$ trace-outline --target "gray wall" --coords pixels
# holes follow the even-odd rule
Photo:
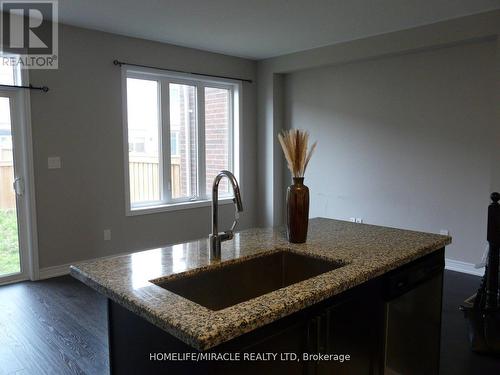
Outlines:
[[[30,71],[30,83],[50,86],[50,93],[32,93],[31,98],[39,256],[41,268],[123,252],[157,246],[206,236],[210,229],[210,207],[132,217],[125,217],[124,179],[121,86],[120,69],[111,63],[115,59],[168,68],[255,79],[256,62],[248,60],[73,27],[63,26],[60,32],[60,54],[59,69],[52,71]],[[244,83],[243,90],[242,159],[243,163],[241,180],[245,211],[241,216],[242,228],[255,225],[256,165],[256,93],[255,84]],[[47,156],[61,155],[63,168],[58,170],[47,170]],[[225,224],[229,223],[233,208],[227,205],[221,215],[226,217]],[[106,227],[112,229],[112,241],[103,241],[103,231]]]
[[[285,126],[308,129],[313,139],[318,139],[318,148],[306,175],[306,183],[311,189],[311,216],[322,216],[343,219],[359,216],[369,223],[434,232],[448,228],[455,242],[447,250],[447,257],[473,263],[479,262],[485,246],[486,209],[491,188],[494,139],[500,137],[498,130],[495,97],[496,72],[495,61],[496,41],[464,45],[292,73],[285,77]]]
[[[344,64],[409,53],[446,47],[481,40],[498,40],[500,33],[500,10],[463,17],[404,30],[331,45],[259,61],[258,66],[258,115],[257,119],[258,133],[258,168],[260,175],[258,187],[258,194],[260,205],[260,222],[265,225],[275,225],[283,222],[283,157],[275,135],[286,126],[282,116],[283,107],[283,75],[304,70]],[[497,41],[497,98],[500,98],[500,44]],[[493,190],[500,182],[500,169],[492,168],[494,178],[491,186]],[[500,107],[496,123],[500,127]],[[500,162],[500,155],[494,158]]]

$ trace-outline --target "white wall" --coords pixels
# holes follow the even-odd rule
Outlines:
[[[41,268],[82,260],[207,236],[210,230],[210,207],[132,217],[125,216],[121,86],[120,69],[112,64],[114,59],[167,68],[253,79],[256,74],[256,62],[228,56],[73,27],[61,26],[59,70],[35,70],[30,72],[31,84],[46,85],[51,89],[47,94],[33,92],[31,96],[39,255]],[[242,164],[241,182],[245,212],[241,214],[242,228],[255,225],[256,147],[256,84],[243,83]],[[59,170],[47,170],[47,156],[61,155],[63,168]],[[222,211],[227,226],[232,222],[233,206],[226,206]],[[112,241],[103,242],[103,231],[106,227],[112,229]]]
[[[318,139],[318,148],[306,175],[306,183],[311,189],[311,215],[338,218],[361,217],[369,223],[434,232],[449,228],[454,244],[448,248],[446,257],[472,263],[479,262],[485,246],[486,214],[492,178],[494,145],[499,136],[497,128],[496,76],[495,63],[496,41],[491,41],[457,46],[293,73],[287,76],[285,82],[285,126],[308,129],[313,139]]]

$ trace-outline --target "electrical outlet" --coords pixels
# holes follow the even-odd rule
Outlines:
[[[110,241],[111,239],[111,229],[105,229],[104,232],[104,240],[106,241]]]
[[[48,169],[60,169],[61,167],[61,158],[58,156],[51,156],[49,157],[48,158]]]
[[[350,222],[357,223],[363,223],[363,218],[350,217],[349,220]]]
[[[449,230],[445,229],[441,229],[440,232],[441,236],[442,235],[448,236],[449,234]]]

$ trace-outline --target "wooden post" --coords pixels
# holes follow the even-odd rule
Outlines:
[[[499,262],[500,240],[500,204],[498,203],[500,199],[500,194],[497,192],[491,194],[491,198],[492,202],[488,209],[488,218],[487,239],[489,243],[489,253],[487,266],[486,283],[486,310],[494,310],[498,308],[499,304]]]

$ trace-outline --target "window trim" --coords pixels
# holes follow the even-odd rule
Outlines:
[[[135,216],[165,212],[169,212],[174,211],[191,209],[205,207],[210,207],[212,203],[212,199],[208,200],[187,201],[169,204],[150,205],[139,208],[133,208],[128,212],[127,212],[126,216]],[[222,205],[234,204],[233,199],[231,198],[220,198],[218,202],[219,202],[219,206]]]
[[[232,170],[241,185],[240,144],[240,129],[242,121],[242,83],[236,80],[208,77],[167,71],[150,68],[139,68],[124,65],[121,69],[122,93],[122,114],[125,190],[125,210],[126,216],[130,216],[211,206],[211,200],[206,192],[205,135],[203,129],[205,109],[199,110],[204,103],[205,87],[226,89],[230,90],[229,101],[229,117],[232,124],[229,128],[228,138],[229,142],[229,169]],[[141,202],[133,205],[130,200],[130,180],[128,142],[127,87],[127,78],[151,80],[158,82],[159,132],[159,150],[160,154],[159,177],[162,182],[160,189],[160,201]],[[189,197],[176,199],[171,199],[170,173],[163,173],[169,169],[171,160],[170,139],[170,121],[169,106],[161,104],[169,102],[169,94],[168,83],[173,83],[189,85],[196,87],[196,106],[197,118],[196,127],[198,151],[197,166],[198,170],[197,177],[198,195],[199,199],[193,200]],[[219,204],[232,204],[232,197],[222,196],[219,199]]]

